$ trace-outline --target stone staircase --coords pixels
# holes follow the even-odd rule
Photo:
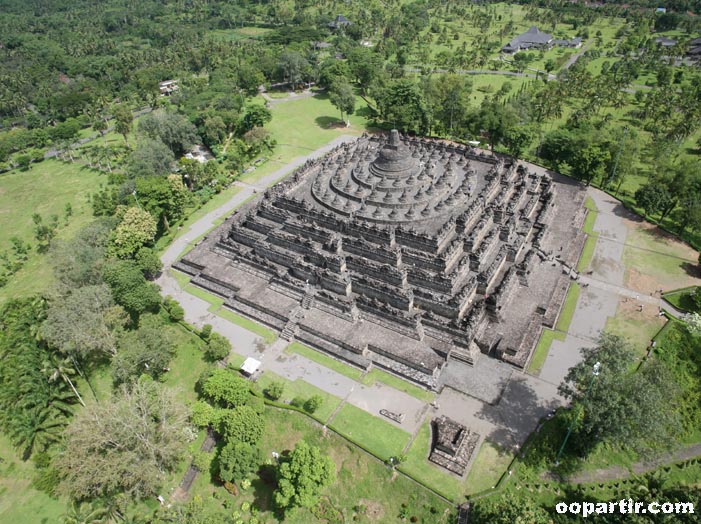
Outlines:
[[[292,311],[288,320],[281,332],[280,337],[285,340],[290,341],[294,338],[297,333],[298,328],[297,324],[300,318],[304,316],[301,307],[298,306]]]
[[[305,293],[302,299],[301,304],[302,308],[307,310],[312,308],[314,304],[314,300],[315,292],[314,287],[308,286],[305,291]]]

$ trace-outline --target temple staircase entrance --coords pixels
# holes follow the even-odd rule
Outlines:
[[[314,297],[316,293],[314,288],[310,285],[306,285],[305,293],[302,299],[301,304],[302,308],[307,310],[312,308],[314,304]]]
[[[281,333],[280,337],[285,340],[290,341],[294,338],[297,332],[297,324],[300,318],[304,316],[301,306],[298,306],[294,309],[293,309],[288,320]]]

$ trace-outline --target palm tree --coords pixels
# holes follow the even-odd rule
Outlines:
[[[60,377],[70,387],[82,406],[85,407],[85,403],[70,378],[70,375],[76,375],[76,370],[70,366],[70,362],[68,358],[58,359],[55,355],[51,355],[48,360],[43,361],[42,371],[48,378],[48,382],[54,382]]]
[[[22,453],[22,457],[26,460],[35,452],[41,452],[45,450],[52,444],[59,441],[63,430],[67,423],[66,413],[51,406],[46,406],[23,411],[19,413],[16,421],[10,429],[9,435],[13,443]]]
[[[103,524],[104,522],[105,511],[103,508],[95,507],[90,503],[77,503],[73,501],[66,512],[62,517],[62,524]]]

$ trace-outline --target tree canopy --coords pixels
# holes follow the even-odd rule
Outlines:
[[[274,494],[274,499],[277,506],[286,511],[299,507],[311,507],[316,503],[321,492],[324,488],[329,486],[335,481],[336,475],[335,465],[329,457],[322,454],[319,448],[311,446],[302,440],[297,443],[294,450],[286,457],[281,458],[277,471],[278,488]]]
[[[187,413],[171,391],[149,380],[140,380],[130,388],[123,387],[112,401],[91,405],[80,411],[66,430],[65,448],[57,458],[56,465],[62,477],[59,491],[76,499],[114,496],[122,493],[137,499],[155,495],[167,474],[175,468],[184,451],[188,437],[185,424]]]

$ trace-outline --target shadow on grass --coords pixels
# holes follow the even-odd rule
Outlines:
[[[341,128],[346,126],[345,124],[340,118],[327,116],[320,116],[315,119],[316,124],[323,129]]]
[[[252,480],[251,485],[253,490],[254,500],[253,504],[262,512],[271,512],[280,520],[281,515],[275,506],[273,498],[273,493],[276,487],[276,478],[275,467],[272,465],[263,465],[259,470],[256,478]]]
[[[688,262],[683,262],[680,267],[686,272],[688,276],[697,278],[701,278],[701,265]]]

